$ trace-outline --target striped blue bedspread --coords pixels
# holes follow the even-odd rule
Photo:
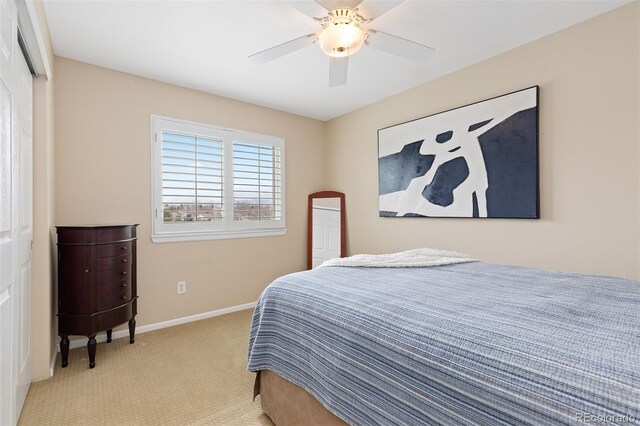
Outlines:
[[[255,309],[250,333],[248,368],[252,371],[267,369],[304,388],[333,413],[352,425],[484,424],[592,424],[604,419],[616,423],[635,420],[640,424],[640,282],[617,278],[554,272],[477,262],[439,267],[383,269],[330,267],[291,274],[275,280],[262,294]]]

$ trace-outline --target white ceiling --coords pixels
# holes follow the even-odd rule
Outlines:
[[[249,55],[300,36],[318,31],[319,27],[313,20],[280,1],[219,0],[201,1],[127,1],[117,0],[89,1],[45,0],[45,6],[56,55],[170,83],[322,120],[328,120],[456,70],[514,48],[625,4],[629,0],[587,1],[523,1],[504,0],[498,1],[407,0],[367,26],[433,47],[437,51],[426,63],[418,64],[365,46],[350,59],[348,81],[345,86],[328,88],[328,59],[316,44],[263,65],[254,66],[246,59]]]

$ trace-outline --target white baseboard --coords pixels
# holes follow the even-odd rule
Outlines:
[[[137,327],[135,331],[136,335],[156,330],[214,317],[243,310],[254,308],[257,302],[252,302],[244,304],[202,313],[175,319],[146,325]],[[86,340],[80,339],[70,341],[70,349],[74,349],[86,346]],[[129,336],[128,330],[120,330],[112,332],[112,339],[116,339]],[[53,376],[53,368],[57,355],[60,351],[59,345],[56,345],[56,350],[52,359],[52,366],[50,372]],[[98,343],[106,342],[106,334],[102,333],[95,338]]]

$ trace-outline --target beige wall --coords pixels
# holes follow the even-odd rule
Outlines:
[[[54,295],[55,291],[55,242],[53,234],[54,214],[54,86],[53,75],[33,79],[33,189],[34,193],[33,216],[33,242],[31,325],[32,355],[32,379],[36,381],[48,378],[52,354],[54,349],[56,328]],[[47,57],[52,74],[54,70],[54,57],[42,1],[36,1],[34,5],[36,10]]]
[[[324,189],[324,122],[310,119],[61,58],[56,58],[56,183],[56,225],[102,223],[139,223],[138,262],[139,326],[256,301],[262,290],[276,277],[306,268],[306,222],[307,194]],[[286,236],[198,242],[153,244],[150,239],[151,212],[150,117],[151,113],[283,137],[286,141]],[[187,280],[188,293],[176,296],[177,280]]]
[[[365,252],[386,252],[425,246],[463,251],[487,261],[562,270],[640,278],[640,213],[639,198],[640,168],[639,89],[640,67],[639,2],[629,5],[542,39],[333,120],[328,123],[329,159],[329,187],[346,193],[348,250],[350,254]],[[377,184],[377,129],[528,87],[540,85],[540,156],[541,220],[429,219],[379,218]]]

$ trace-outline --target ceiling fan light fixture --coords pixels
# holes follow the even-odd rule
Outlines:
[[[355,53],[361,48],[364,43],[365,38],[365,34],[358,26],[351,24],[331,24],[320,33],[319,40],[319,44],[324,53],[333,57],[343,57],[351,55]]]

